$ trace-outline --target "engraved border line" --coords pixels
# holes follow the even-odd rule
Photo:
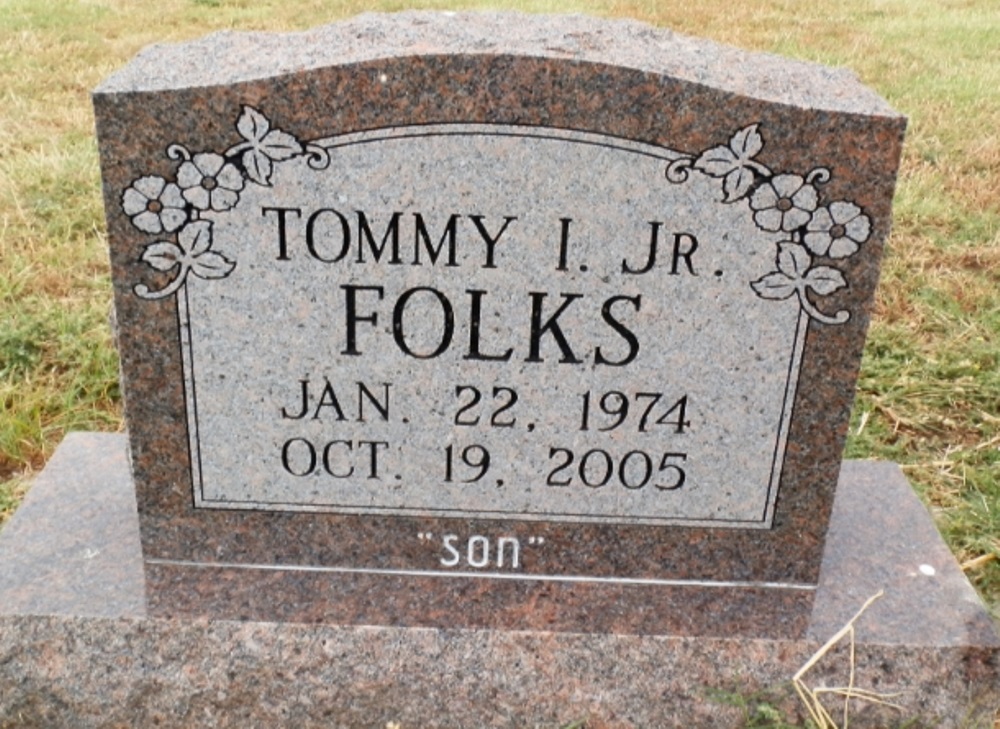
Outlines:
[[[326,566],[278,565],[247,563],[213,562],[197,562],[154,558],[145,560],[146,564],[152,565],[194,568],[211,568],[268,571],[311,572],[341,574],[368,574],[389,576],[467,578],[544,582],[615,584],[686,587],[780,589],[810,592],[815,592],[818,586],[812,584],[751,581],[714,581],[656,578],[639,578],[572,575],[541,575],[537,574],[427,570]]]
[[[514,510],[478,510],[417,507],[376,507],[351,504],[267,502],[206,498],[203,477],[193,354],[194,334],[188,314],[187,287],[185,286],[183,303],[178,295],[178,325],[182,330],[187,323],[188,360],[182,366],[186,399],[191,407],[186,408],[190,443],[192,483],[195,487],[194,508],[240,511],[271,511],[346,514],[384,514],[388,516],[428,515],[441,518],[458,517],[489,518],[530,521],[561,519],[569,523],[608,523],[626,525],[667,526],[705,526],[729,524],[749,527],[766,526],[776,507],[776,494],[784,464],[784,455],[792,414],[789,410],[789,399],[793,405],[798,381],[794,371],[801,363],[804,338],[801,316],[797,321],[769,477],[766,485],[763,511],[760,518],[740,519],[723,519],[698,516],[636,516],[620,517],[577,513],[525,512]],[[391,126],[352,131],[314,140],[311,144],[329,150],[360,144],[438,137],[504,137],[573,143],[668,161],[684,158],[684,153],[663,145],[585,130],[539,125],[458,122]],[[181,337],[182,356],[186,343]],[[183,320],[180,310],[182,302],[185,316]],[[651,147],[660,153],[648,152]]]

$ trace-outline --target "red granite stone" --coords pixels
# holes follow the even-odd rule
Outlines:
[[[229,33],[184,45],[154,47],[94,93],[117,310],[125,403],[152,610],[163,615],[196,613],[212,602],[223,616],[309,621],[355,619],[366,610],[312,598],[336,586],[381,608],[381,623],[449,625],[448,605],[458,600],[468,605],[459,621],[474,626],[551,625],[573,631],[596,619],[603,629],[637,633],[752,634],[760,630],[802,638],[815,588],[883,245],[889,231],[892,195],[905,121],[847,72],[726,48],[633,23],[580,18],[419,14],[363,17],[293,37]],[[235,142],[233,124],[244,105],[265,108],[275,125],[301,141],[401,125],[471,123],[521,125],[574,130],[675,148],[691,155],[732,142],[734,131],[756,123],[768,139],[760,158],[776,172],[829,168],[823,200],[852,199],[871,220],[870,236],[857,255],[841,263],[850,285],[828,297],[828,311],[853,311],[850,321],[833,326],[809,317],[771,529],[765,530],[537,520],[195,508],[176,296],[151,303],[135,295],[137,281],[163,287],[174,274],[156,274],[139,256],[153,238],[136,229],[122,209],[122,191],[143,175],[172,176],[178,164],[164,153],[173,142],[191,145],[191,151],[227,149]],[[547,583],[462,580],[439,576],[441,555],[417,539],[426,533],[545,539],[546,550],[525,551],[519,574],[553,578]],[[705,606],[684,615],[647,606],[679,602]],[[626,585],[600,582],[613,577],[632,581]],[[251,335],[246,362],[254,367]]]

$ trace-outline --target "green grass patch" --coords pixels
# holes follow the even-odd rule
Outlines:
[[[27,490],[27,476],[24,474],[16,478],[0,482],[0,522],[7,519],[19,504]]]
[[[791,684],[777,688],[747,694],[737,690],[715,689],[705,690],[706,699],[719,705],[732,707],[738,711],[742,727],[749,729],[792,729],[803,726],[807,729],[814,729],[815,725],[807,719],[804,725],[788,721],[786,710],[796,702]]]

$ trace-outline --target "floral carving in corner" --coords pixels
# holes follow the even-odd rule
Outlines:
[[[185,283],[189,274],[205,279],[226,278],[235,268],[235,262],[211,248],[213,243],[212,221],[201,218],[207,212],[223,213],[235,207],[247,183],[270,187],[275,163],[306,155],[311,168],[322,169],[329,165],[328,152],[314,145],[303,144],[290,133],[274,128],[263,114],[249,106],[243,106],[235,128],[243,140],[221,153],[210,152],[192,153],[180,144],[171,144],[166,151],[168,158],[180,162],[173,181],[154,175],[137,178],[123,192],[121,201],[122,209],[136,228],[145,233],[163,237],[146,246],[140,259],[155,270],[162,272],[177,271],[172,280],[161,289],[152,290],[145,284],[135,285],[134,292],[143,299],[161,299],[177,292]]]
[[[694,157],[683,157],[672,162],[667,169],[667,180],[678,184],[686,181],[691,169],[721,180],[725,203],[733,203],[747,199],[757,229],[785,236],[777,244],[776,269],[750,284],[757,296],[764,299],[781,300],[796,296],[802,310],[813,319],[828,324],[842,324],[850,320],[850,312],[841,310],[832,315],[822,312],[810,297],[821,298],[849,286],[841,270],[831,265],[816,265],[816,257],[839,261],[853,256],[868,239],[871,232],[871,220],[858,205],[849,201],[837,201],[821,204],[819,187],[831,179],[830,170],[819,166],[804,176],[791,173],[776,174],[755,159],[765,145],[756,123],[737,131],[726,145],[715,146]]]

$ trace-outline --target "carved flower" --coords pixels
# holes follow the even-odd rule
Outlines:
[[[769,231],[780,231],[791,232],[807,224],[817,206],[819,196],[814,186],[805,183],[804,177],[792,174],[781,174],[762,184],[753,194],[750,200],[750,207],[755,211],[754,220],[760,228]]]
[[[244,188],[244,178],[238,169],[232,164],[227,162],[223,156],[215,153],[203,153],[194,155],[193,159],[180,164],[177,175],[177,183],[183,191],[183,198],[200,210],[224,211],[234,207],[238,201],[238,193]]]
[[[871,225],[868,216],[862,213],[861,208],[853,203],[840,201],[832,203],[826,208],[821,208],[815,212],[807,227],[803,240],[807,248],[815,255],[833,258],[843,258],[853,255],[861,244],[869,238]]]
[[[134,225],[145,233],[158,234],[164,232],[173,232],[182,226],[187,220],[186,203],[178,186],[158,176],[144,176],[134,181],[132,185],[123,192],[122,207],[125,213],[131,217]]]

